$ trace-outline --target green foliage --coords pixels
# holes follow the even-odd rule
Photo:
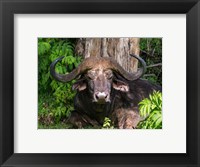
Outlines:
[[[71,90],[71,86],[76,81],[72,81],[67,83],[61,83],[54,80],[50,75],[50,65],[55,59],[59,57],[64,56],[63,60],[56,65],[56,72],[63,74],[68,73],[78,66],[81,61],[81,57],[74,55],[74,45],[70,39],[44,38],[38,38],[38,63],[39,61],[38,70],[38,86],[39,96],[38,117],[41,122],[48,124],[57,123],[61,120],[69,116],[72,110],[74,110],[73,103],[73,99],[75,95],[75,92]],[[67,63],[67,68],[66,66]]]
[[[147,64],[147,68],[149,66],[157,64],[162,63],[162,38],[141,38],[140,41],[140,56],[144,59]],[[159,65],[154,67],[148,68],[147,69],[147,71],[145,75],[144,74],[144,79],[147,79],[153,83],[156,84],[162,85],[162,66]]]
[[[158,91],[154,91],[152,95],[149,96],[149,98],[146,98],[139,103],[139,107],[140,115],[144,120],[139,123],[138,128],[139,129],[161,129],[162,127],[162,93]]]
[[[57,123],[53,123],[49,125],[45,124],[41,124],[40,122],[38,125],[38,129],[68,129],[72,128],[72,125],[68,124],[64,122],[59,122]]]
[[[105,129],[113,129],[114,128],[111,121],[107,116],[106,118],[105,116],[104,121],[102,128]]]

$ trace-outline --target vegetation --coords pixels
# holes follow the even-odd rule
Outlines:
[[[53,129],[62,128],[70,128],[72,125],[67,124],[67,120],[71,113],[74,109],[73,104],[73,99],[75,95],[75,92],[71,90],[72,84],[76,81],[72,81],[64,84],[56,81],[51,77],[49,68],[51,63],[58,57],[64,56],[61,62],[57,63],[56,68],[56,72],[61,73],[67,73],[71,71],[81,63],[82,59],[81,55],[76,55],[74,51],[77,39],[51,38],[39,38],[38,41],[38,128],[49,128]],[[155,65],[162,62],[162,40],[159,38],[142,38],[140,43],[141,53],[142,58],[146,61],[147,65]],[[156,117],[155,115],[159,113],[158,112],[157,108],[153,110],[154,102],[150,99],[159,96],[155,94],[150,97],[149,102],[147,99],[143,100],[140,104],[140,113],[142,117],[146,118],[139,124],[138,128],[161,128],[162,126],[162,118],[161,119],[161,123],[155,121]],[[147,71],[147,75],[143,78],[149,80],[154,83],[162,85],[162,69],[160,65],[153,67],[149,67]],[[102,129],[113,128],[113,127],[109,118],[105,118]],[[162,96],[161,98],[161,106],[162,104]],[[149,110],[150,103],[152,105]],[[66,64],[68,65],[66,68]]]
[[[162,85],[162,67],[161,69],[162,63],[162,39],[160,38],[141,38],[140,41],[140,56],[144,59],[147,64],[147,71],[145,75],[144,76],[145,79],[147,79],[153,83],[157,84]]]
[[[157,92],[155,91],[154,93],[147,98],[143,99],[139,104],[140,115],[143,119],[144,120],[139,123],[137,128],[142,129],[161,129],[162,127],[162,94],[161,92]]]
[[[73,100],[75,93],[71,88],[71,85],[76,81],[72,81],[64,84],[56,81],[50,76],[50,72],[49,68],[51,63],[58,57],[64,56],[63,61],[56,65],[56,72],[61,73],[66,73],[70,71],[74,68],[78,66],[81,61],[81,57],[74,54],[74,44],[72,41],[75,39],[66,39],[44,38],[38,38],[38,57],[39,61],[38,72],[39,73],[38,78],[38,89],[39,93],[38,100],[39,103],[38,108],[38,117],[40,124],[47,125],[56,124],[60,122],[65,121],[66,119],[74,109],[73,104]],[[67,68],[66,68],[65,64],[68,64]]]
[[[104,122],[102,128],[105,129],[113,129],[114,128],[111,121],[108,117],[105,117]]]

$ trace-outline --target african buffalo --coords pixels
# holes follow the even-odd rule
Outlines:
[[[138,108],[138,103],[143,99],[149,96],[149,94],[153,92],[153,90],[160,90],[162,89],[158,86],[153,85],[146,80],[138,79],[146,72],[146,65],[145,61],[141,58],[135,55],[130,55],[137,59],[141,63],[142,67],[138,69],[136,73],[130,73],[124,70],[114,59],[105,57],[93,57],[87,58],[76,68],[68,74],[59,74],[55,72],[55,66],[57,62],[61,61],[63,57],[58,58],[51,64],[50,68],[50,72],[53,77],[57,80],[61,82],[68,82],[74,79],[77,79],[76,83],[74,83],[72,88],[77,91],[74,101],[75,112],[73,112],[69,120],[69,122],[73,123],[75,127],[81,128],[87,125],[102,125],[105,117],[109,117],[115,126],[117,128],[124,129],[131,128],[135,128],[140,120]]]

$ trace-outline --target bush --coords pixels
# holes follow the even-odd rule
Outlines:
[[[141,38],[140,41],[140,55],[145,61],[147,65],[147,71],[145,75],[144,74],[144,79],[147,79],[153,83],[156,84],[162,85],[162,66],[158,64],[161,64],[162,62],[162,38]],[[152,67],[150,66],[155,65],[157,66]]]
[[[103,129],[114,129],[114,125],[113,127],[111,120],[107,117],[104,118],[104,122],[102,128]]]
[[[72,81],[67,83],[61,83],[54,80],[50,75],[50,65],[55,59],[59,57],[64,56],[61,62],[57,63],[55,71],[62,74],[70,72],[73,68],[77,67],[81,61],[81,57],[74,54],[74,45],[71,39],[65,39],[43,38],[38,38],[38,63],[39,61],[38,70],[38,91],[39,95],[38,98],[39,103],[38,108],[38,116],[40,123],[47,124],[58,123],[62,119],[67,118],[70,114],[73,109],[74,111],[73,103],[73,99],[75,95],[75,92],[71,90],[72,84],[76,81]],[[65,67],[66,63],[69,66]]]
[[[139,103],[139,107],[140,115],[143,119],[143,121],[142,121],[138,124],[138,128],[141,129],[162,129],[162,94],[163,93],[154,91],[152,95],[149,96],[149,98],[146,98]]]

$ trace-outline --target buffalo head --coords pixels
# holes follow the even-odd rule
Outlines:
[[[66,82],[70,81],[74,79],[78,79],[76,83],[74,83],[73,88],[77,90],[78,91],[83,91],[87,89],[88,90],[92,100],[94,102],[102,104],[107,102],[108,104],[110,101],[110,96],[112,89],[113,88],[120,91],[124,92],[128,92],[129,88],[128,84],[123,80],[127,80],[131,81],[135,80],[139,78],[145,73],[146,69],[146,64],[143,59],[135,55],[130,55],[135,58],[142,64],[142,68],[139,68],[137,72],[133,73],[130,73],[124,70],[116,61],[111,58],[101,57],[94,57],[86,58],[78,67],[68,74],[59,74],[55,72],[55,66],[57,62],[62,60],[63,56],[57,59],[51,64],[50,68],[50,72],[53,77],[57,80],[62,82]]]

